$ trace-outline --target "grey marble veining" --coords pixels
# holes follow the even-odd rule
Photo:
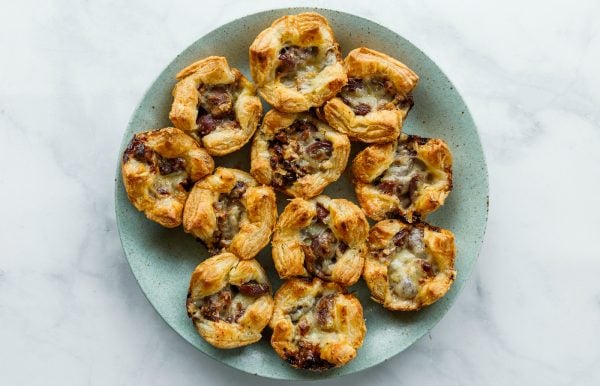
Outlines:
[[[125,260],[116,231],[113,200],[114,167],[122,132],[142,93],[162,68],[189,43],[220,25],[243,15],[270,8],[299,5],[290,1],[219,2],[175,1],[90,2],[25,0],[0,4],[0,126],[3,148],[0,154],[0,198],[3,219],[0,223],[0,385],[212,384],[278,384],[227,368],[195,350],[167,326],[144,298]],[[381,365],[358,374],[326,382],[330,384],[561,385],[591,385],[600,383],[600,284],[600,253],[596,245],[600,228],[600,209],[596,197],[600,189],[600,75],[600,4],[596,1],[517,1],[491,2],[381,1],[362,2],[345,0],[328,2],[327,6],[374,20],[403,35],[436,61],[460,90],[478,124],[488,163],[491,195],[488,229],[479,262],[456,304],[432,332],[403,353]]]

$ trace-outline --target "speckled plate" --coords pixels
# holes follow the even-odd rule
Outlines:
[[[308,379],[329,378],[353,373],[376,365],[404,350],[429,331],[446,313],[468,278],[479,252],[487,220],[488,188],[486,165],[476,127],[460,94],[436,64],[415,46],[389,29],[363,18],[337,11],[315,9],[328,18],[345,54],[356,47],[365,46],[384,52],[404,62],[420,76],[420,82],[414,93],[415,104],[404,126],[406,132],[427,137],[440,137],[448,142],[454,155],[454,189],[443,207],[428,217],[430,223],[452,230],[456,236],[458,254],[456,259],[457,279],[448,294],[435,304],[417,312],[389,312],[370,299],[368,290],[362,281],[352,288],[362,302],[368,330],[364,343],[356,358],[345,367],[318,374],[293,369],[278,357],[269,344],[270,332],[267,328],[260,343],[233,350],[220,350],[211,346],[199,337],[186,314],[185,302],[190,275],[196,265],[208,256],[205,248],[180,228],[166,229],[148,220],[130,204],[123,187],[119,167],[116,174],[116,216],[122,244],[133,273],[150,302],[169,325],[191,344],[211,357],[239,370],[262,376],[283,379]],[[255,37],[278,17],[310,10],[302,8],[267,11],[247,16],[222,26],[196,41],[173,60],[148,89],[125,131],[120,154],[135,132],[169,126],[168,114],[172,100],[171,91],[178,71],[196,60],[211,55],[224,55],[231,64],[249,77],[248,48]],[[326,189],[325,194],[356,201],[348,168],[340,180]],[[249,170],[249,144],[237,153],[216,159],[216,164]],[[257,257],[270,275],[274,288],[278,288],[282,282],[276,277],[269,247]],[[280,212],[287,201],[283,196],[278,196]],[[359,146],[354,144],[352,158]]]

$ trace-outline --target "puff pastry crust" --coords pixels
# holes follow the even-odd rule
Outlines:
[[[211,56],[194,63],[180,71],[177,75],[177,82],[172,93],[174,99],[169,117],[175,126],[191,135],[203,145],[211,155],[218,156],[228,154],[241,148],[248,142],[256,130],[262,114],[262,105],[257,95],[255,86],[243,76],[241,72],[234,68],[230,68],[225,57]]]
[[[158,130],[136,133],[123,153],[121,168],[124,185],[129,199],[138,210],[144,212],[147,218],[169,228],[177,227],[181,224],[183,209],[190,189],[194,182],[213,171],[214,163],[210,155],[191,138],[181,131],[175,128],[164,128]]]
[[[250,47],[250,67],[252,76],[258,87],[260,95],[270,104],[280,111],[289,112],[299,112],[306,111],[311,107],[320,106],[335,95],[348,82],[343,66],[339,46],[326,18],[316,13],[300,13],[302,14],[284,16],[274,21],[271,26],[260,33]]]
[[[440,139],[432,139],[409,135],[403,133],[396,142],[369,146],[357,155],[353,162],[353,172],[357,197],[361,206],[368,216],[377,221],[392,217],[401,217],[411,222],[435,210],[442,205],[452,188],[452,155],[446,143]]]
[[[208,248],[210,254],[215,254],[226,251],[231,252],[243,259],[249,259],[255,256],[268,244],[275,225],[277,216],[276,199],[273,189],[268,186],[259,186],[252,176],[240,170],[228,168],[218,167],[213,174],[202,179],[195,184],[185,205],[183,217],[184,230],[199,238]]]
[[[368,242],[369,252],[365,265],[363,276],[372,294],[372,299],[389,309],[407,311],[416,310],[433,303],[445,295],[451,286],[456,276],[454,265],[456,252],[453,232],[423,223],[408,224],[398,220],[385,220],[374,225],[370,232]]]
[[[292,279],[284,283],[275,294],[275,309],[270,324],[273,331],[271,344],[280,357],[296,368],[320,371],[344,365],[354,358],[358,349],[362,344],[366,331],[366,327],[361,304],[353,295],[346,293],[345,289],[335,283],[327,282],[315,278],[311,281],[299,279]]]
[[[321,193],[326,186],[339,178],[346,166],[350,150],[350,142],[347,136],[334,130],[312,112],[296,113],[284,113],[271,109],[265,116],[261,127],[253,141],[251,152],[251,174],[261,183],[270,185],[290,196],[308,198],[313,197]]]
[[[188,315],[192,320],[199,334],[208,342],[214,346],[226,349],[244,346],[258,341],[261,337],[261,333],[268,323],[272,315],[274,303],[271,294],[271,287],[266,274],[264,270],[256,260],[240,260],[234,255],[230,253],[224,253],[208,259],[199,264],[192,274],[186,303]]]
[[[348,78],[348,83],[336,97],[327,102],[323,108],[324,117],[333,128],[350,136],[351,139],[371,143],[380,143],[393,141],[398,137],[401,131],[403,121],[413,104],[411,92],[416,86],[419,78],[414,72],[401,62],[385,54],[367,48],[361,47],[350,52],[344,61],[344,65]]]
[[[354,284],[360,277],[363,269],[369,225],[363,211],[350,201],[343,199],[332,199],[323,195],[310,200],[298,198],[292,200],[283,211],[276,226],[272,244],[272,255],[277,272],[282,279],[297,276],[315,276],[347,286]]]

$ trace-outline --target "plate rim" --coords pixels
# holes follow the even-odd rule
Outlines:
[[[462,94],[440,66],[420,48],[408,39],[392,29],[365,17],[337,9],[321,7],[284,7],[265,9],[240,16],[221,24],[198,37],[180,51],[164,65],[143,92],[127,122],[117,154],[116,171],[113,197],[116,222],[119,239],[124,256],[141,292],[165,324],[179,337],[203,354],[216,362],[246,374],[272,379],[290,381],[305,381],[324,380],[353,375],[377,366],[402,353],[430,332],[445,316],[454,305],[469,279],[479,259],[487,230],[489,214],[489,174],[486,157],[477,124]],[[465,107],[465,114],[472,120],[477,142],[481,151],[481,156],[484,186],[483,192],[486,200],[486,206],[483,215],[483,225],[481,231],[481,236],[477,241],[473,261],[471,265],[461,272],[464,281],[445,309],[443,315],[420,333],[412,337],[402,349],[388,356],[378,358],[367,366],[348,372],[340,372],[335,369],[320,373],[304,371],[299,371],[295,377],[284,377],[273,374],[260,374],[244,368],[235,366],[231,363],[222,360],[198,347],[181,334],[164,317],[141,284],[137,274],[133,267],[123,241],[123,232],[122,217],[118,212],[118,195],[122,185],[121,166],[122,150],[128,142],[127,130],[132,124],[138,111],[151,90],[162,74],[171,64],[175,58],[192,47],[199,40],[218,31],[222,28],[239,22],[248,17],[284,10],[291,14],[305,12],[316,12],[323,11],[340,14],[359,19],[364,22],[373,24],[402,38],[421,54],[431,60],[460,97]]]

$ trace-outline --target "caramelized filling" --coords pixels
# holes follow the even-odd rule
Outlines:
[[[270,291],[269,285],[265,283],[259,283],[252,280],[239,286],[229,284],[217,293],[193,301],[193,304],[197,307],[197,311],[191,316],[195,318],[202,318],[215,322],[220,321],[224,321],[228,323],[236,323],[244,314],[249,306],[254,302],[256,298]]]
[[[214,255],[219,253],[230,245],[233,238],[239,230],[240,224],[246,215],[246,209],[241,200],[248,186],[239,180],[229,194],[220,193],[218,201],[213,204],[215,211],[217,222],[217,228],[213,234],[212,244],[207,245],[210,255]]]
[[[334,367],[334,365],[321,358],[319,342],[321,338],[319,332],[332,332],[335,326],[334,321],[334,310],[335,300],[337,293],[333,292],[319,294],[316,298],[308,297],[300,299],[298,304],[288,311],[290,318],[296,329],[296,333],[293,338],[298,347],[297,351],[285,353],[287,362],[299,368],[319,371]]]
[[[398,144],[394,160],[388,169],[381,175],[373,181],[373,184],[386,194],[399,197],[400,205],[404,211],[411,206],[414,201],[418,198],[419,192],[425,184],[429,184],[433,182],[433,175],[429,173],[426,165],[417,157],[417,153],[413,149],[414,142],[409,139]]]
[[[290,45],[282,48],[278,54],[279,63],[276,72],[282,84],[288,87],[301,90],[306,86],[310,85],[310,81],[316,77],[326,66],[333,64],[338,60],[333,47],[321,53],[318,46],[312,46],[302,47],[295,45]]]
[[[286,129],[279,131],[273,140],[269,141],[270,165],[274,172],[272,182],[273,186],[278,189],[282,189],[292,184],[301,177],[318,172],[322,167],[322,162],[327,160],[332,156],[333,146],[331,142],[325,139],[324,134],[319,131],[313,122],[309,119],[301,119],[296,121]]]
[[[200,96],[199,101],[197,121],[197,131],[198,135],[203,136],[207,135],[219,129],[239,128],[239,124],[236,119],[234,108],[239,91],[237,89],[237,83],[224,85],[208,85],[202,84],[198,90]]]
[[[326,280],[330,278],[333,272],[333,268],[338,260],[349,247],[342,241],[337,239],[333,232],[329,227],[328,223],[329,219],[329,211],[321,205],[317,203],[317,215],[310,226],[302,230],[302,247],[305,257],[305,266],[308,272],[316,276]]]
[[[413,226],[412,227],[403,229],[394,236],[386,247],[380,250],[372,251],[372,255],[377,258],[388,266],[388,282],[390,290],[393,294],[401,299],[408,300],[414,299],[418,293],[419,285],[429,277],[434,276],[438,273],[439,269],[433,258],[426,249],[423,239],[424,235],[423,227]]]
[[[383,110],[387,110],[397,108],[409,110],[413,106],[412,95],[405,96],[398,94],[392,82],[385,78],[377,77],[369,78],[349,78],[347,85],[343,87],[339,95],[343,102],[353,109],[356,115],[362,116],[374,111]]]
[[[154,179],[153,184],[150,189],[150,193],[156,198],[162,198],[178,192],[189,191],[191,187],[191,183],[186,171],[186,163],[185,159],[180,157],[174,158],[169,158],[163,157],[146,145],[143,134],[134,136],[128,145],[123,155],[123,162],[126,163],[132,158],[139,162],[144,163],[148,165],[152,174],[158,171],[158,175]]]

